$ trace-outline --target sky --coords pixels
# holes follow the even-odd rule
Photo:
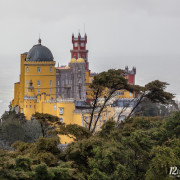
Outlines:
[[[107,70],[111,68],[122,69],[127,65],[131,69],[134,65],[137,69],[136,80],[136,84],[143,85],[151,81],[156,79],[167,82],[170,84],[167,90],[175,94],[180,99],[180,29],[180,0],[37,0],[28,1],[24,0],[0,0],[0,67],[1,71],[0,76],[0,116],[6,110],[8,110],[8,105],[13,98],[14,88],[14,83],[19,81],[20,65],[20,54],[27,52],[38,42],[39,34],[42,40],[42,44],[48,47],[53,54],[56,64],[67,65],[71,58],[70,53],[72,46],[71,38],[73,33],[77,36],[79,32],[83,35],[85,31],[88,37],[87,48],[89,51],[89,61],[91,72],[99,72]]]

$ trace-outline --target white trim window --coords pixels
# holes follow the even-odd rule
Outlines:
[[[37,89],[37,93],[40,93],[40,89]]]
[[[52,88],[50,88],[50,93],[52,93]]]
[[[50,80],[50,86],[52,86],[52,80]]]
[[[26,72],[29,72],[29,67],[26,67]]]
[[[28,86],[28,80],[26,80],[26,86]]]
[[[59,108],[59,115],[63,115],[64,108],[60,107]]]
[[[55,105],[54,104],[53,109],[56,110],[57,106]]]
[[[37,80],[37,86],[40,86],[41,85],[41,81],[39,80]]]
[[[37,72],[40,73],[41,72],[41,68],[39,67],[37,67]]]
[[[52,72],[52,67],[50,67],[50,72]]]

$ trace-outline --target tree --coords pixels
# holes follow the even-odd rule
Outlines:
[[[93,81],[90,87],[92,89],[93,93],[92,109],[91,114],[90,120],[88,124],[88,129],[91,130],[92,134],[95,130],[96,126],[101,114],[108,104],[108,103],[113,97],[117,96],[117,93],[115,93],[119,90],[127,90],[131,92],[135,91],[134,90],[132,85],[130,85],[125,77],[126,75],[125,71],[119,69],[117,70],[111,69],[106,72],[102,72],[96,76],[95,76]],[[98,109],[97,117],[93,123],[93,120],[95,112]],[[104,100],[102,104],[99,103],[99,98],[104,98]]]
[[[90,131],[86,128],[78,125],[76,124],[69,124],[67,125],[63,123],[63,124],[60,125],[57,131],[58,134],[66,135],[71,138],[75,141],[81,140],[85,138],[87,139],[88,138],[92,135]]]
[[[141,179],[169,179],[170,166],[180,168],[180,138],[178,128],[179,128],[180,112],[176,112],[175,114],[169,117],[136,117],[130,118],[121,122],[119,127],[116,121],[110,120],[105,123],[100,131],[87,138],[80,138],[75,142],[71,143],[67,146],[66,150],[62,151],[57,148],[58,138],[41,138],[34,143],[16,142],[13,146],[15,150],[13,151],[6,151],[0,150],[0,179],[26,179],[30,180],[35,179],[65,179],[106,179],[111,180],[118,179],[122,180]],[[77,133],[77,138],[81,135]]]
[[[20,113],[16,113],[15,111],[6,111],[2,116],[2,123],[0,129],[0,136],[4,142],[5,140],[10,145],[14,143],[15,141],[19,141],[19,140],[27,142],[33,142],[41,136],[42,136],[40,123],[36,120],[31,120],[27,121],[25,118],[24,114]]]
[[[155,80],[145,85],[145,87],[135,86],[135,90],[136,88],[138,91],[138,96],[137,101],[135,105],[130,113],[127,118],[130,118],[133,113],[140,104],[145,101],[150,101],[154,103],[169,104],[172,100],[174,97],[175,96],[171,93],[165,91],[167,85],[169,85],[168,83],[159,81],[160,80]]]
[[[127,119],[131,117],[137,109],[142,102],[151,101],[149,102],[164,104],[168,104],[173,102],[172,100],[174,96],[174,95],[170,93],[165,91],[166,87],[168,83],[157,80],[151,82],[147,84],[143,87],[144,86],[134,85],[128,84],[128,82],[126,78],[127,75],[125,71],[119,69],[117,70],[111,69],[109,70],[101,73],[95,76],[93,81],[90,87],[92,89],[93,93],[93,99],[92,101],[90,121],[88,123],[85,121],[88,125],[88,129],[93,133],[95,131],[97,123],[98,122],[102,112],[109,104],[110,106],[110,100],[117,96],[117,92],[120,90],[126,90],[130,92],[132,92],[136,95],[134,99],[131,101],[136,103],[127,117]],[[118,121],[119,121],[121,114],[129,107],[130,103],[125,106],[119,114],[118,117]],[[104,99],[101,104],[99,101],[100,97]],[[97,114],[97,118],[95,120],[94,117],[95,114]]]
[[[52,135],[55,131],[55,128],[56,126],[61,124],[61,122],[60,122],[58,117],[56,116],[52,116],[54,115],[40,113],[36,112],[33,116],[33,118],[34,118],[39,121],[41,128],[41,130],[43,137],[47,137],[48,136],[48,132],[52,131],[51,132]]]

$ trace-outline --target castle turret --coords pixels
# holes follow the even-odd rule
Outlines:
[[[86,66],[86,70],[89,70],[88,55],[88,50],[86,50],[87,39],[87,35],[85,33],[84,37],[81,37],[81,35],[79,32],[78,37],[74,37],[74,34],[72,34],[72,40],[73,48],[74,49],[70,50],[71,54],[71,58],[80,59],[78,58],[83,58],[85,60]]]
[[[135,84],[135,81],[136,69],[134,66],[131,71],[130,69],[129,71],[129,69],[127,65],[125,68],[125,71],[127,74],[128,83],[131,84]]]
[[[35,96],[34,88],[32,80],[30,80],[27,90],[27,95],[24,96],[24,113],[26,117],[27,120],[30,120],[33,113],[34,114],[36,111],[36,106],[37,100],[37,96]]]

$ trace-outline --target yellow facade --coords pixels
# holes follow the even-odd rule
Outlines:
[[[39,94],[44,93],[49,94],[49,95],[51,99],[55,99],[56,97],[56,76],[55,61],[26,61],[26,54],[22,54],[21,57],[21,65],[20,70],[21,68],[20,77],[20,82],[14,84],[14,99],[12,102],[12,106],[18,106],[20,107],[20,111],[25,114],[26,117],[30,117],[35,110],[27,110],[28,105],[32,102],[25,100],[26,95],[27,96],[31,96],[28,94],[30,93],[28,88],[30,80],[31,81],[32,81],[34,89],[33,92],[35,97]],[[30,106],[33,107],[35,106]],[[29,119],[31,118],[26,118]]]
[[[42,113],[47,113],[59,117],[60,121],[67,124],[76,124],[87,127],[85,122],[89,122],[90,118],[90,110],[77,110],[75,106],[74,99],[63,99],[56,97],[56,74],[55,61],[51,60],[51,61],[45,60],[47,61],[33,61],[27,60],[27,53],[21,54],[20,77],[20,81],[14,84],[14,99],[12,102],[13,107],[19,106],[20,112],[24,114],[27,120],[30,120],[33,114],[37,112]],[[98,123],[96,130],[99,130],[102,125],[107,119],[112,118],[115,110],[110,106],[103,110]],[[86,70],[86,99],[93,99],[93,92],[89,87],[94,79],[94,75],[90,74],[90,70]],[[119,91],[118,98],[133,98],[133,94],[126,91]],[[62,144],[69,143],[74,140],[66,136],[60,136]],[[80,63],[85,61],[81,58],[77,60],[75,59],[71,59],[71,63]],[[98,112],[95,112],[94,119],[96,119]],[[108,90],[105,90],[104,93],[108,93]],[[70,68],[68,65],[66,68]],[[41,46],[41,44],[38,45]]]
[[[41,62],[36,61],[34,62],[24,62],[25,73],[24,74],[24,89],[25,95],[29,92],[27,91],[30,80],[32,80],[35,91],[35,95],[42,93],[50,94],[51,98],[55,98],[56,96],[56,76],[55,61],[53,61],[47,62],[49,61]]]

